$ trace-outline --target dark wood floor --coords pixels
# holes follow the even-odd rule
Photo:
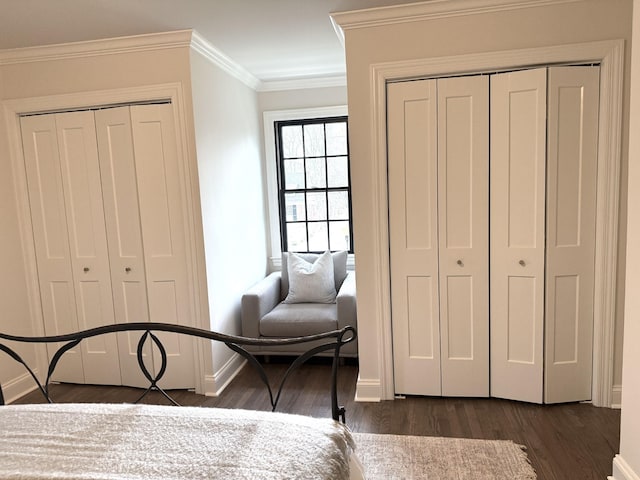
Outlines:
[[[458,437],[485,439],[509,439],[526,446],[529,458],[540,480],[602,480],[611,474],[612,461],[619,448],[620,411],[595,407],[582,403],[545,406],[495,399],[425,398],[414,397],[377,403],[353,402],[358,366],[347,364],[341,368],[339,380],[340,400],[347,408],[347,423],[353,431],[359,432]],[[330,417],[328,386],[330,367],[321,361],[304,367],[290,379],[278,411]],[[182,405],[270,410],[266,390],[258,383],[256,374],[245,368],[220,397],[206,397],[185,391],[172,391],[172,395]],[[133,388],[66,385],[53,385],[51,392],[55,402],[126,402],[136,400],[142,391]],[[266,366],[269,376],[277,380],[284,370],[283,364],[274,362]],[[33,392],[15,403],[32,403],[42,401],[39,392]],[[145,399],[146,403],[166,403],[158,392]]]

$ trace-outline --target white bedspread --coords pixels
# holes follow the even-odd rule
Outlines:
[[[171,407],[142,405],[83,404],[38,405],[12,405],[0,407],[0,478],[25,479],[233,479],[349,479],[349,457],[353,447],[353,441],[346,427],[332,420],[277,413],[190,407]]]

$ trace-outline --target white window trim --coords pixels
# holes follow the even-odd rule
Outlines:
[[[275,122],[280,121],[344,116],[348,116],[348,109],[346,105],[274,111],[263,111],[264,136],[267,184],[268,220],[270,233],[269,238],[269,249],[270,253],[269,264],[269,271],[281,270],[281,248],[280,221],[278,199],[278,179],[275,145],[275,135],[274,126]],[[348,255],[347,268],[351,270],[355,269],[355,259],[353,254]]]

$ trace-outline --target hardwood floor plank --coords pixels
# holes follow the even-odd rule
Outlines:
[[[492,398],[468,399],[464,398],[414,397],[376,403],[354,402],[358,368],[354,363],[341,366],[338,384],[339,399],[345,406],[347,423],[353,431],[359,432],[488,439],[507,439],[525,446],[529,458],[540,480],[601,480],[611,474],[613,456],[619,451],[620,411],[596,407],[583,403],[555,405],[537,405]],[[288,380],[277,410],[320,417],[331,416],[329,393],[330,366],[321,361],[304,366]],[[263,410],[271,409],[266,389],[260,383],[256,374],[246,367],[219,397],[206,397],[187,391],[171,391],[171,395],[182,405]],[[117,403],[134,401],[143,393],[139,389],[123,387],[70,385],[53,385],[51,389],[52,396],[56,402],[106,402]],[[285,372],[285,365],[273,362],[265,366],[271,381],[277,381]],[[44,401],[39,392],[35,390],[15,403],[35,403]],[[145,399],[145,403],[168,403],[159,393],[152,393]]]

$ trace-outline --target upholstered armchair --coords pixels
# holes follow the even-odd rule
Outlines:
[[[282,271],[272,273],[255,285],[242,296],[241,305],[242,335],[246,337],[259,338],[283,338],[314,334],[342,328],[349,325],[357,328],[355,272],[348,272],[346,268],[347,252],[342,251],[329,254],[303,254],[295,255],[284,252],[282,256]],[[294,345],[277,348],[255,347],[249,349],[253,352],[268,355],[292,355],[302,353],[299,346]],[[342,348],[342,356],[357,357],[357,342],[352,342]],[[323,268],[326,275],[320,280],[316,279]],[[333,295],[325,296],[323,291],[324,287],[329,287],[329,293]],[[333,273],[327,271],[327,266],[332,267]]]

